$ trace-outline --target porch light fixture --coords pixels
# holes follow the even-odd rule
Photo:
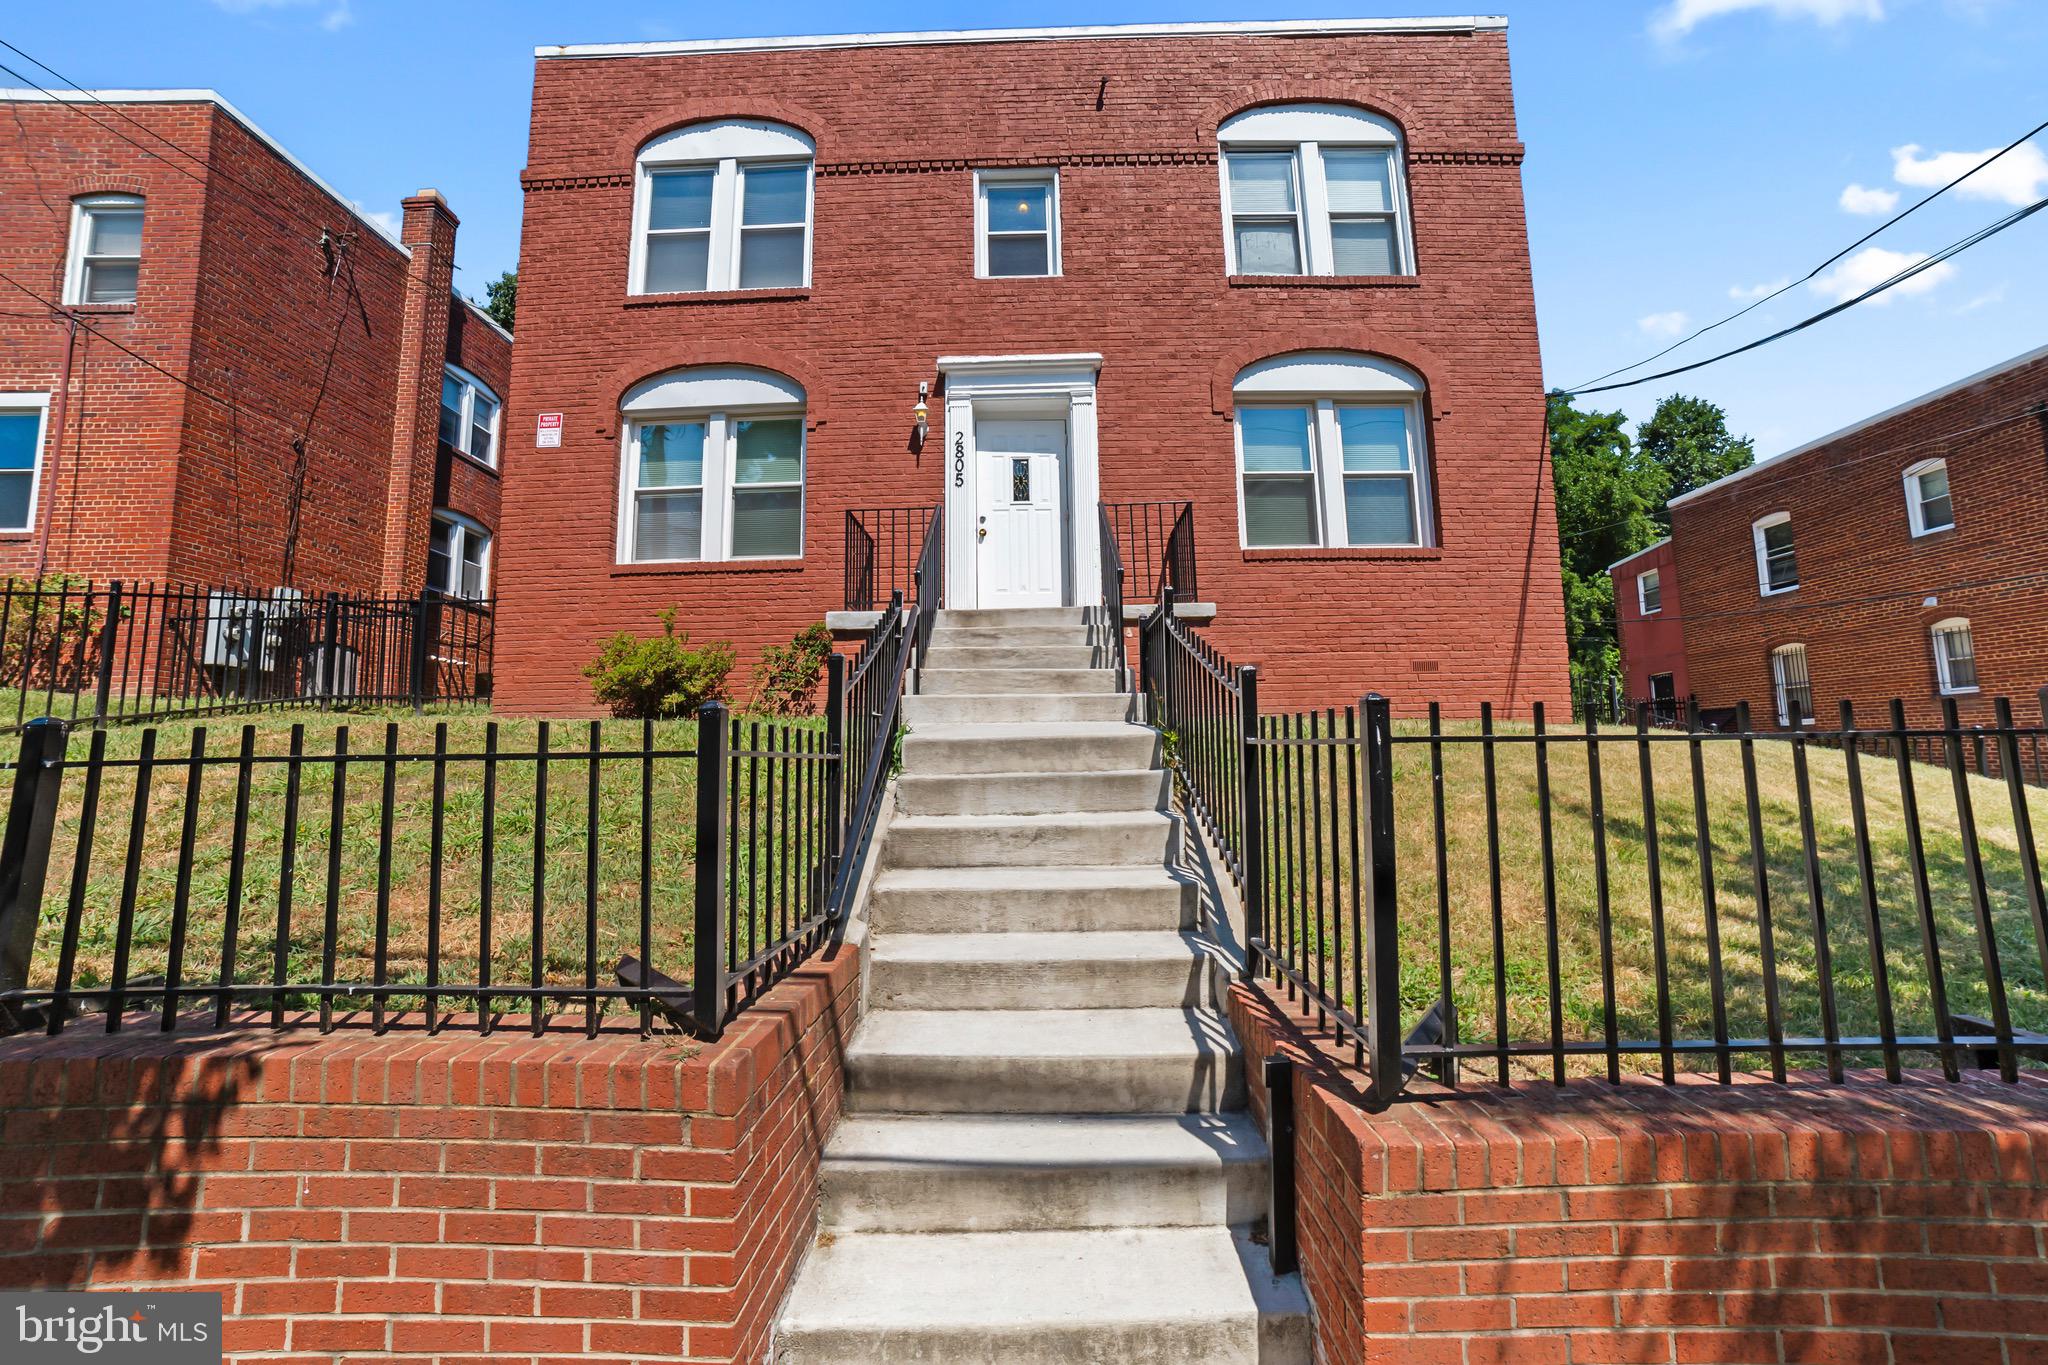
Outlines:
[[[913,409],[914,439],[916,446],[921,448],[927,438],[929,426],[929,409],[928,404],[929,382],[920,381],[918,400]]]

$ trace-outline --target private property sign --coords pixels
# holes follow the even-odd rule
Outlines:
[[[557,412],[544,412],[537,415],[536,448],[560,447],[564,414]]]

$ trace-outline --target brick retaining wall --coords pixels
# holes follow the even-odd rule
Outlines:
[[[813,1228],[819,1151],[840,1111],[842,1050],[857,1018],[859,953],[850,946],[801,967],[709,1046],[674,1037],[446,1033],[376,1038],[363,1031],[165,1038],[155,1033],[93,1034],[88,1020],[61,1039],[0,1042],[0,1285],[100,1289],[143,1284],[221,1289],[230,1357],[245,1360],[488,1354],[497,1361],[572,1356],[730,1362],[763,1358],[770,1320]]]
[[[1954,1086],[1924,1075],[1896,1087],[1864,1074],[1836,1087],[1819,1079],[1663,1086],[1653,1080],[1445,1092],[1429,1084],[1385,1115],[1363,1111],[1346,1060],[1262,992],[1236,988],[1231,1018],[1255,1058],[1283,1049],[1307,1063],[1296,1083],[1301,1258],[1317,1313],[1318,1359],[1331,1365],[1381,1360],[1409,1365],[1571,1362],[1867,1362],[2011,1365],[2048,1360],[2048,1076],[2032,1072],[2015,1088],[1981,1072]]]

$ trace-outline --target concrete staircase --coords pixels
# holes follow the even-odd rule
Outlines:
[[[775,1359],[793,1365],[920,1361],[920,1365],[1304,1365],[1310,1358],[1307,1306],[1297,1277],[1275,1278],[1249,1227],[1265,1213],[1266,1147],[1246,1114],[1241,1054],[1215,999],[1222,978],[1195,928],[1195,888],[1170,868],[1178,832],[1156,732],[1136,722],[1093,626],[1079,609],[941,612],[918,696],[906,698],[903,774],[870,905],[869,1013],[847,1049],[847,1114],[825,1151],[821,1229],[779,1320]]]

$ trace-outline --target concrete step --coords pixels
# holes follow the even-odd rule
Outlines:
[[[1012,723],[997,725],[928,724],[912,728],[902,741],[903,771],[914,775],[1125,771],[1156,766],[1159,754],[1159,733],[1141,725],[1102,722]]]
[[[929,643],[935,648],[943,645],[986,646],[1090,645],[1100,643],[1100,636],[1095,626],[1089,625],[1036,625],[975,627],[935,625]]]
[[[919,695],[979,694],[1025,695],[1093,693],[1115,693],[1119,684],[1113,670],[1090,668],[1064,669],[1033,667],[1010,669],[929,667],[918,671]]]
[[[879,933],[960,933],[1150,930],[1185,929],[1195,925],[1199,890],[1193,882],[1178,879],[1164,867],[1058,867],[1048,868],[895,869],[881,871],[870,898],[870,920]]]
[[[1298,1277],[1272,1277],[1264,1248],[1226,1227],[1208,1228],[842,1236],[819,1243],[805,1263],[781,1318],[773,1351],[783,1365],[998,1365],[1307,1365],[1310,1356],[1308,1307]]]
[[[1176,845],[1177,817],[1159,810],[1092,814],[899,816],[892,821],[885,847],[886,866],[907,868],[1163,865]]]
[[[849,1110],[864,1113],[1174,1113],[1230,1110],[1242,1107],[1244,1095],[1240,1047],[1221,1016],[1207,1011],[1172,1009],[918,1011],[881,1009],[869,1013],[846,1052]]]
[[[1049,608],[941,609],[937,614],[933,629],[952,627],[979,628],[1018,626],[1045,626],[1058,625],[1080,627],[1087,623],[1088,615],[1085,609],[1077,607]]]
[[[1177,1008],[1211,1003],[1212,963],[1193,934],[1157,931],[944,933],[928,934],[876,933],[871,961],[871,999],[873,1008],[924,1010],[1000,1010]]]
[[[899,779],[897,810],[900,815],[1029,814],[1074,813],[1168,809],[1171,797],[1171,774],[1162,768],[1082,773],[1026,773],[937,776],[906,774]]]
[[[942,645],[935,642],[925,655],[928,666],[935,669],[1016,668],[1086,668],[1105,667],[1110,664],[1109,652],[1101,647],[1084,644],[1050,645]]]
[[[821,1226],[830,1233],[944,1232],[1250,1224],[1266,1214],[1266,1146],[1249,1114],[1126,1116],[925,1116],[848,1118],[839,1125],[823,1156]]]
[[[1132,720],[1136,703],[1128,694],[1091,692],[1062,695],[1050,693],[1019,695],[957,693],[944,695],[910,695],[903,699],[903,712],[906,725],[1076,721],[1121,722]]]

